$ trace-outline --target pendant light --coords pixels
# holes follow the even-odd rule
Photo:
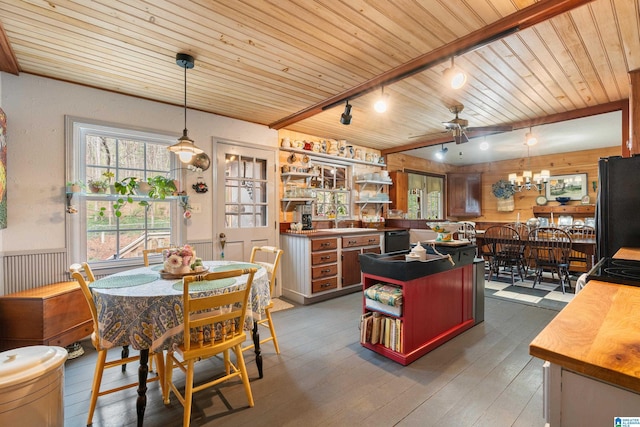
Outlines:
[[[379,113],[383,113],[386,112],[387,108],[388,101],[388,95],[384,95],[384,87],[382,87],[381,90],[381,95],[379,99],[375,102],[374,107],[375,111]]]
[[[454,62],[454,58],[452,55],[451,60],[451,66],[445,70],[443,74],[445,79],[452,89],[460,89],[466,83],[467,77],[465,72],[459,68],[455,66]]]
[[[178,155],[181,162],[184,163],[189,163],[194,155],[202,153],[204,151],[195,145],[193,140],[189,138],[187,126],[187,82],[186,77],[188,69],[194,68],[195,63],[193,57],[187,54],[181,53],[176,54],[176,64],[184,68],[184,123],[183,135],[179,138],[177,143],[169,147],[168,150]]]

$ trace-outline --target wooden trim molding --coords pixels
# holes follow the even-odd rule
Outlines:
[[[0,71],[10,73],[15,75],[19,75],[19,66],[15,55],[12,49],[4,28],[0,22]]]
[[[623,134],[624,142],[629,141],[629,145],[623,144],[623,157],[640,154],[640,69],[629,72],[630,86],[630,97],[628,114],[623,114],[623,122],[626,118],[628,133],[625,139]]]

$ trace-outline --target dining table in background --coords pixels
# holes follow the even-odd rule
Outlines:
[[[183,341],[183,297],[182,279],[163,279],[159,272],[164,267],[160,264],[128,270],[101,278],[89,284],[98,312],[98,325],[102,347],[111,348],[129,345],[140,352],[139,383],[137,403],[138,426],[142,426],[146,402],[146,382],[148,374],[148,360],[149,352],[159,352]],[[265,308],[270,302],[270,286],[266,270],[261,266],[244,262],[226,261],[204,261],[204,265],[208,272],[247,268],[258,268],[252,283],[245,321],[245,328],[252,331],[259,377],[263,378],[262,361],[257,323],[265,314]],[[222,279],[212,282],[203,282],[202,287],[194,290],[208,295],[234,291],[247,284],[248,274],[236,278]]]
[[[592,268],[595,263],[596,239],[581,238],[572,239],[572,249],[585,254],[586,269],[588,272]],[[481,254],[482,247],[484,243],[484,229],[482,232],[476,234],[476,245],[477,245],[479,254]],[[523,239],[526,248],[527,239]]]

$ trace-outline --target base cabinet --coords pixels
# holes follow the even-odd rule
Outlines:
[[[282,280],[282,293],[284,297],[301,304],[308,304],[361,290],[361,275],[358,255],[364,252],[382,253],[383,240],[381,232],[369,232],[363,235],[342,235],[338,234],[334,237],[307,235],[280,235],[280,246],[284,251],[281,262]]]
[[[556,364],[545,362],[543,366],[543,414],[547,425],[551,427],[570,426],[598,426],[617,425],[612,421],[617,417],[633,417],[640,418],[640,394],[566,369]]]
[[[408,281],[402,281],[365,273],[363,275],[363,290],[378,283],[393,285],[402,289],[402,306],[399,316],[394,316],[382,311],[382,315],[393,320],[398,326],[400,345],[393,349],[379,343],[373,344],[364,340],[361,345],[403,365],[407,365],[464,331],[474,326],[473,311],[473,269],[471,264]],[[363,295],[363,314],[381,312],[368,306]]]

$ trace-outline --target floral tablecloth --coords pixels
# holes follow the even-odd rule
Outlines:
[[[182,343],[183,308],[181,283],[180,279],[162,279],[157,271],[162,267],[156,266],[149,266],[118,273],[98,280],[90,284],[98,314],[98,325],[102,339],[101,345],[107,348],[129,345],[138,350],[148,349],[154,352],[167,349],[174,343]],[[270,290],[267,272],[264,268],[259,268],[255,275],[251,288],[245,326],[250,330],[253,326],[253,321],[261,320],[265,313],[265,308],[270,302]],[[234,291],[245,287],[248,275],[243,275],[231,281],[222,282],[207,289],[196,291],[205,294],[214,294]],[[231,261],[205,261],[204,265],[211,271],[232,268],[227,266],[237,263],[239,268],[248,268],[247,263],[238,263]]]

